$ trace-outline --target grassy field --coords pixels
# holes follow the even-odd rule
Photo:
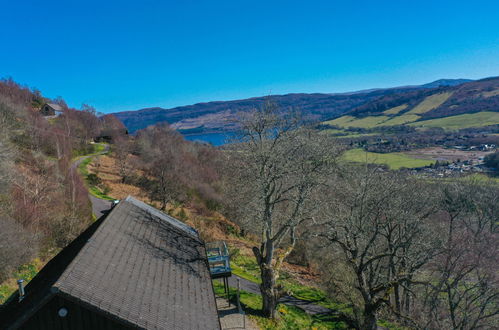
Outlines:
[[[412,114],[402,114],[404,115],[397,116],[383,123],[382,126],[388,126],[401,125],[418,120],[420,116]]]
[[[489,112],[485,111],[471,114],[466,114],[446,117],[429,120],[421,121],[409,124],[409,125],[413,126],[424,127],[441,127],[447,130],[456,130],[465,128],[476,127],[480,127],[490,125],[494,125],[499,124],[499,112]]]
[[[420,103],[414,108],[407,113],[416,114],[420,114],[425,113],[434,109],[438,107],[444,103],[444,102],[453,94],[449,92],[447,93],[441,93],[432,95],[427,97]]]
[[[385,114],[392,115],[397,114],[401,111],[407,108],[408,105],[406,104],[402,104],[404,105],[397,106],[390,109],[384,111],[383,113]]]
[[[362,149],[351,149],[343,154],[342,159],[349,162],[365,163],[367,161],[368,163],[381,164],[387,165],[391,169],[399,169],[403,167],[408,168],[414,168],[427,166],[432,164],[436,161],[431,160],[419,159],[413,158],[409,156],[402,153],[391,153],[383,154],[379,153],[367,152]]]

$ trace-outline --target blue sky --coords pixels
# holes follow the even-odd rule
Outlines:
[[[106,1],[58,1],[0,0],[0,77],[13,77],[16,81],[39,89],[49,97],[62,96],[71,106],[78,107],[83,103],[91,104],[104,113],[154,106],[170,107],[214,100],[225,100],[272,94],[299,92],[337,92],[429,82],[441,78],[480,78],[499,75],[499,1],[438,1],[405,0],[389,1],[270,1],[223,0],[201,1]]]

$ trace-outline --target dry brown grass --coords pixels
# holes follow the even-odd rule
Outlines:
[[[249,249],[249,247],[240,240],[231,237],[227,228],[232,227],[239,232],[239,227],[235,224],[227,219],[217,212],[206,211],[206,209],[200,208],[195,202],[190,205],[183,205],[177,206],[171,205],[167,205],[167,213],[174,217],[184,221],[198,230],[203,238],[208,241],[221,240],[225,240],[239,246]],[[123,199],[130,195],[149,204],[159,208],[159,202],[150,201],[146,192],[137,186],[121,183],[116,159],[111,156],[105,155],[97,158],[89,164],[88,168],[89,172],[98,175],[102,182],[111,189],[108,195],[116,199]],[[145,174],[137,169],[134,174],[139,176]]]
[[[130,195],[134,196],[136,198],[145,202],[149,202],[146,192],[139,188],[133,185],[121,183],[121,178],[119,175],[118,167],[116,163],[116,159],[106,155],[97,157],[89,164],[88,169],[90,173],[97,174],[104,184],[110,188],[109,196],[118,199],[123,199]],[[136,171],[138,175],[142,175],[141,171]]]

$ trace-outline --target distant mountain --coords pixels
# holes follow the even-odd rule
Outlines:
[[[466,79],[441,79],[433,82],[421,85],[420,86],[420,87],[425,88],[433,88],[447,86],[455,86],[463,84],[464,83],[471,82],[474,80]]]
[[[167,109],[157,107],[131,111],[118,112],[114,114],[121,120],[131,133],[149,126],[162,122],[168,122],[185,134],[207,134],[234,131],[234,120],[240,112],[247,111],[261,106],[267,97],[256,97],[242,100],[209,102]],[[454,86],[470,80],[462,79],[442,79],[431,83],[419,86],[407,86],[375,89],[346,93],[329,94],[319,93],[307,94],[301,93],[271,96],[272,100],[285,109],[298,108],[311,119],[321,121],[340,116],[345,113],[384,98],[396,98],[398,94],[413,93],[433,88],[427,86]]]

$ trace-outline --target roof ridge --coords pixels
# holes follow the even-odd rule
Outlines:
[[[166,221],[170,224],[192,236],[199,240],[199,234],[195,229],[179,220],[174,218],[163,212],[162,212],[155,208],[129,195],[124,201],[132,204],[138,207],[152,215],[157,217],[162,220]]]

